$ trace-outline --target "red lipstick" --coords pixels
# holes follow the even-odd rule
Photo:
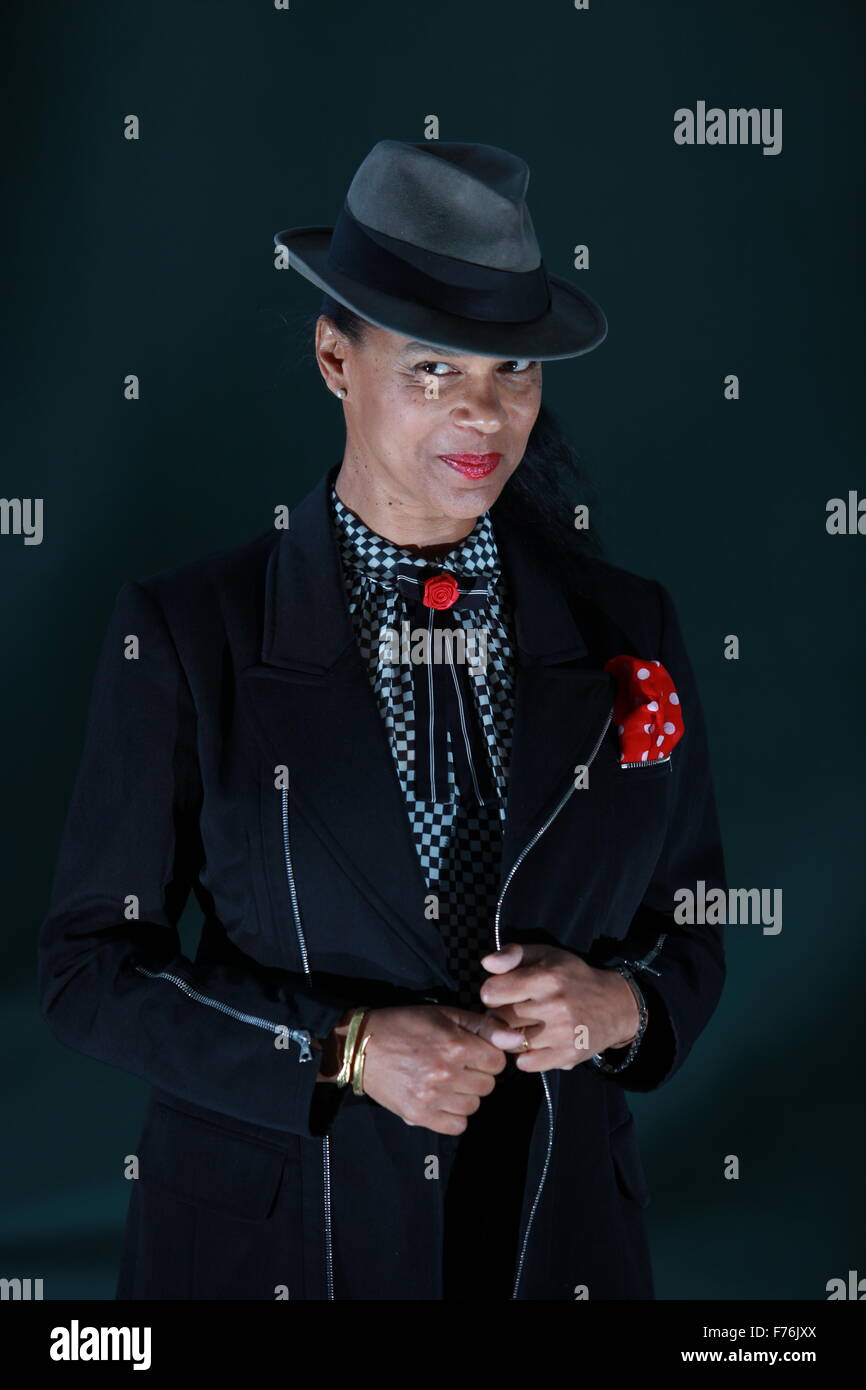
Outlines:
[[[474,454],[470,453],[458,453],[438,456],[446,463],[467,478],[478,480],[486,477],[494,471],[502,456],[498,453]]]

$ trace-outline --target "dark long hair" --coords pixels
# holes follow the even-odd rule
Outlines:
[[[575,528],[575,507],[582,504],[589,508],[590,520],[596,508],[597,494],[553,411],[543,403],[528,439],[523,459],[507,481],[490,513],[520,527],[530,545],[560,568],[564,575],[573,574],[587,558],[604,558],[604,550],[596,528],[580,529]],[[327,315],[342,334],[355,345],[362,344],[368,325],[367,321],[339,302],[325,294],[319,313],[311,319],[313,330],[319,315]]]

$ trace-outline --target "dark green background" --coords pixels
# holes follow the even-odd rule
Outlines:
[[[863,7],[833,1],[696,3],[518,3],[359,4],[293,0],[288,14],[261,3],[20,4],[5,48],[3,265],[10,295],[3,383],[3,496],[45,498],[43,545],[0,535],[4,790],[2,1276],[44,1277],[46,1297],[111,1297],[128,1191],[121,1160],[135,1148],[147,1089],[140,1081],[59,1047],[34,1003],[35,946],[80,746],[95,657],[119,585],[266,530],[276,504],[296,502],[342,449],[341,411],[309,363],[304,325],[319,296],[302,277],[273,269],[272,234],[286,225],[332,223],[356,165],[379,138],[422,140],[425,115],[440,116],[440,138],[501,144],[530,163],[530,206],[549,270],[578,278],[609,314],[609,339],[588,357],[544,365],[544,393],[573,438],[602,502],[593,515],[612,561],[666,583],[677,602],[706,705],[731,886],[784,889],[784,930],[774,938],[747,924],[728,929],[729,979],[719,1010],[673,1084],[633,1101],[653,1198],[648,1214],[660,1298],[824,1298],[827,1279],[866,1269],[862,1222],[863,773],[863,536],[827,536],[825,501],[866,485],[863,466],[864,283],[855,245],[863,227]],[[770,158],[757,147],[678,148],[672,138],[675,107],[783,107],[783,153]],[[590,244],[590,272],[571,271],[571,246]],[[141,402],[122,400],[127,372],[141,376]],[[740,374],[741,401],[723,400],[723,376]],[[741,660],[722,659],[725,634],[740,634]],[[128,112],[142,119],[138,143],[121,138]],[[725,1155],[741,1158],[739,1181],[722,1178]]]

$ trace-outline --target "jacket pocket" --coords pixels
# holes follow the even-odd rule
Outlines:
[[[242,1135],[236,1131],[172,1108],[160,1102],[153,1102],[139,1144],[139,1181],[159,1187],[178,1199],[252,1220],[264,1220],[271,1214],[289,1159],[287,1151]]]
[[[661,777],[670,776],[672,767],[672,759],[669,757],[662,760],[656,760],[623,764],[619,764],[620,781],[624,784],[631,782],[638,784],[648,780],[654,780]]]
[[[652,1200],[640,1156],[636,1129],[633,1115],[629,1114],[625,1120],[610,1132],[609,1137],[612,1160],[617,1183],[623,1195],[633,1201],[642,1208],[646,1208]]]

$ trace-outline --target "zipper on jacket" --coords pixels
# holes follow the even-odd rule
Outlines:
[[[661,972],[653,968],[650,963],[658,954],[666,938],[667,933],[660,933],[655,945],[647,955],[639,960],[623,959],[622,964],[628,966],[634,970],[643,970],[656,976],[660,976]]]
[[[291,909],[306,982],[309,986],[312,981],[306,944],[300,914],[294,876],[291,852],[289,826],[288,787],[281,787],[281,813],[284,861]],[[326,1287],[328,1300],[334,1300],[333,1248],[331,1212],[330,1152],[330,1134],[322,1135],[322,1173]]]
[[[295,928],[302,960],[304,972],[309,985],[311,981],[307,951],[301,923],[291,857],[290,845],[288,811],[288,789],[284,786],[281,790],[281,807],[284,857],[289,894]]]
[[[541,1071],[540,1076],[544,1090],[548,1113],[548,1139],[545,1157],[535,1196],[528,1217],[520,1249],[511,1298],[516,1300],[522,1275],[529,1238],[536,1211],[538,1207],[549,1168],[554,1139],[554,1106],[546,1073]],[[542,826],[538,829],[520,853],[511,868],[501,891],[496,909],[494,929],[497,950],[501,950],[500,925],[500,915],[506,892],[517,870],[530,851],[546,831],[576,789],[573,779],[567,790]],[[613,718],[613,708],[611,707],[604,725],[585,764],[587,769],[598,753]]]
[[[325,1231],[325,1255],[327,1300],[334,1300],[333,1254],[331,1220],[330,1150],[330,1135],[325,1135],[322,1140],[323,1150],[323,1184]]]
[[[662,759],[632,761],[618,764],[621,769],[633,768],[639,768],[654,767],[671,761],[671,755],[669,754]]]
[[[306,1062],[312,1060],[312,1055],[310,1033],[306,1030],[286,1029],[283,1025],[249,1014],[241,1012],[222,1002],[204,995],[190,986],[183,978],[164,971],[155,972],[138,965],[135,970],[151,978],[164,979],[172,983],[180,989],[191,999],[214,1008],[235,1019],[277,1034],[286,1034],[299,1045],[299,1061]]]

